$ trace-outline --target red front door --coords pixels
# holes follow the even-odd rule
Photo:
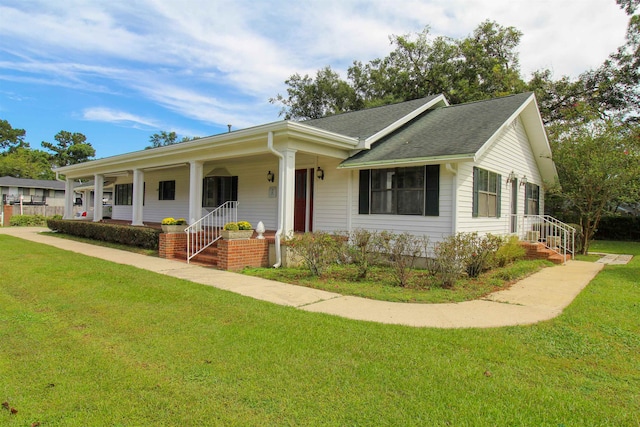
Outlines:
[[[313,197],[313,180],[311,179],[313,170],[301,169],[295,170],[295,186],[294,209],[294,231],[299,232],[312,231]]]

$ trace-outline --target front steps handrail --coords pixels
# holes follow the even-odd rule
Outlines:
[[[238,201],[227,201],[195,222],[185,229],[187,236],[187,264],[191,259],[221,238],[221,232],[224,228],[225,224],[231,222],[237,222],[237,213]]]
[[[537,242],[541,243],[548,249],[562,256],[565,262],[569,253],[574,260],[575,250],[575,239],[576,229],[573,227],[549,215],[517,215],[518,231],[518,236],[521,240],[528,241],[533,243]]]

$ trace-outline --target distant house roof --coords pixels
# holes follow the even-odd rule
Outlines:
[[[375,142],[369,150],[364,150],[343,161],[341,167],[352,167],[404,161],[416,161],[434,159],[472,157],[488,142],[523,105],[532,96],[530,92],[500,98],[455,105],[427,110],[404,126]]]
[[[54,180],[42,180],[21,178],[17,178],[9,176],[0,177],[0,187],[11,187],[34,188],[46,189],[61,190],[65,190],[65,182]]]

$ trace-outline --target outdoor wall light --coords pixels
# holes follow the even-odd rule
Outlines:
[[[528,180],[526,176],[527,175],[524,175],[521,180],[520,184],[521,186],[525,186],[528,182]]]
[[[516,181],[517,177],[513,170],[512,170],[510,174],[508,175],[507,180],[508,183],[512,183]]]
[[[320,167],[318,165],[316,173],[316,177],[321,180],[324,180],[324,170]]]
[[[274,182],[275,177],[273,172],[269,170],[267,176],[268,183],[269,182]]]

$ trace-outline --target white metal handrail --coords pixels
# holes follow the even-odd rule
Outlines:
[[[229,222],[237,222],[237,211],[238,201],[228,201],[218,207],[185,229],[187,236],[187,262],[208,247],[217,241],[220,237],[225,224]]]
[[[555,218],[548,215],[513,215],[516,219],[518,226],[518,237],[522,240],[534,243],[542,243],[546,248],[563,256],[563,258],[566,262],[567,254],[570,254],[573,260],[575,252],[575,237],[576,229],[568,224],[562,222]]]

